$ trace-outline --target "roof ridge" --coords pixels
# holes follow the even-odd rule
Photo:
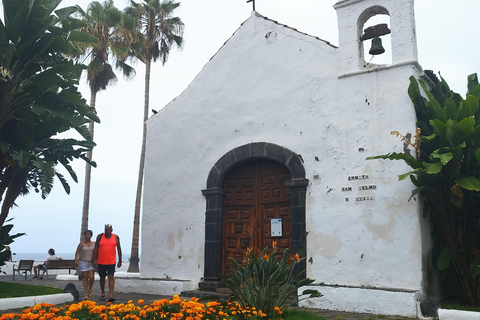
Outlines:
[[[306,36],[314,38],[321,41],[334,48],[338,48],[338,47],[330,43],[330,42],[320,38],[318,36],[314,36],[298,30],[299,29],[294,28],[282,23],[277,22],[279,21],[274,20],[262,15],[259,13],[255,11],[254,10],[252,14],[254,14],[258,17],[274,23],[278,25],[292,30],[300,34],[306,35]]]

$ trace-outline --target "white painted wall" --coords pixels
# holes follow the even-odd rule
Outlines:
[[[205,199],[201,193],[210,170],[217,160],[232,149],[253,142],[265,142],[277,144],[302,156],[309,183],[306,202],[307,246],[307,275],[329,291],[338,285],[351,293],[322,298],[322,302],[307,302],[311,306],[350,310],[360,303],[338,300],[342,297],[370,297],[376,304],[383,305],[379,297],[384,296],[387,304],[397,293],[400,300],[410,300],[409,311],[416,308],[416,299],[422,295],[422,257],[428,250],[427,236],[422,237],[421,226],[423,222],[418,201],[407,202],[412,189],[410,181],[398,182],[397,175],[408,171],[408,167],[401,162],[364,159],[369,156],[404,150],[400,139],[390,135],[391,130],[397,130],[403,134],[415,132],[415,112],[407,94],[409,75],[419,76],[419,63],[400,63],[371,70],[344,68],[343,52],[321,40],[252,14],[209,62],[184,92],[147,122],[148,128],[142,231],[142,278],[149,278],[200,281],[204,273]],[[349,176],[368,174],[366,180],[348,180]],[[358,190],[359,185],[375,185],[376,189],[366,191]],[[374,196],[372,201],[355,201],[356,196]],[[348,23],[341,19],[352,19],[350,14],[340,15],[339,23]],[[363,1],[342,1],[344,9],[349,2],[362,4]],[[352,187],[352,191],[342,191],[342,187]],[[362,286],[375,289],[361,291]],[[386,304],[384,313],[390,313]]]

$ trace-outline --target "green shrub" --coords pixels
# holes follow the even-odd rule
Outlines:
[[[432,229],[432,236],[435,245],[432,251],[432,260],[435,267],[442,272],[442,287],[447,294],[453,293],[457,295],[461,303],[471,306],[480,306],[480,133],[480,87],[477,74],[468,75],[467,94],[465,99],[451,90],[444,79],[430,88],[422,81],[411,77],[408,92],[416,111],[418,129],[413,140],[393,130],[392,134],[402,137],[406,144],[415,148],[415,155],[394,152],[384,155],[366,158],[377,159],[402,160],[414,170],[398,176],[400,180],[410,178],[416,188],[412,192],[411,199],[421,193],[423,201],[424,215],[430,218]]]
[[[301,259],[298,254],[290,256],[288,248],[284,252],[279,262],[277,254],[278,249],[274,246],[272,252],[268,255],[269,247],[265,248],[257,258],[250,247],[248,248],[245,257],[244,266],[240,266],[233,258],[229,258],[234,265],[231,269],[232,273],[230,276],[222,275],[225,284],[232,292],[230,300],[237,301],[244,307],[255,308],[270,316],[274,316],[285,309],[301,300],[309,298],[320,297],[323,295],[316,290],[305,290],[299,297],[297,293],[299,288],[311,284],[314,280],[306,278],[302,278],[305,272],[304,270],[297,272],[295,267]]]

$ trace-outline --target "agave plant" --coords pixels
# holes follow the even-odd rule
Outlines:
[[[221,275],[227,288],[232,291],[230,301],[237,301],[244,307],[256,308],[266,314],[272,316],[294,304],[301,300],[322,296],[322,294],[316,290],[304,290],[301,295],[298,295],[298,289],[314,282],[314,280],[304,277],[305,270],[298,272],[295,266],[303,259],[297,254],[290,256],[288,249],[285,249],[280,260],[278,258],[275,243],[272,251],[269,255],[269,247],[265,248],[257,258],[253,252],[252,248],[247,249],[245,256],[244,265],[241,267],[235,259],[229,258],[233,264],[230,276]]]

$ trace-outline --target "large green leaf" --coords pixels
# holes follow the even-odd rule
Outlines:
[[[447,127],[445,123],[437,119],[433,119],[429,121],[430,124],[434,129],[437,136],[438,137],[442,140],[447,141],[446,135],[447,129]]]
[[[459,124],[460,128],[464,131],[465,135],[465,137],[469,137],[474,131],[475,120],[473,116],[470,117],[466,118],[465,118],[459,122]]]
[[[442,248],[440,255],[437,260],[437,266],[440,271],[447,269],[450,264],[451,261],[454,257],[456,253],[455,249],[449,248]]]
[[[408,165],[414,169],[422,168],[422,166],[420,162],[415,159],[415,158],[404,153],[397,153],[393,152],[385,155],[375,156],[365,158],[368,160],[377,159],[402,160],[404,160]]]
[[[465,142],[466,135],[464,131],[456,121],[449,119],[446,124],[446,136],[451,146],[454,147],[459,145]]]
[[[472,116],[475,115],[478,109],[478,104],[479,102],[476,96],[472,95],[468,95],[466,98],[466,102],[467,100],[472,112]]]
[[[433,163],[424,163],[426,170],[425,170],[427,174],[436,174],[440,172],[443,167],[442,163],[440,162],[437,162]]]
[[[468,101],[465,100],[461,102],[457,112],[457,116],[456,119],[459,123],[462,119],[467,118],[473,116],[473,112],[471,107]]]
[[[467,85],[468,88],[467,95],[469,94],[473,94],[476,86],[479,85],[478,77],[476,73],[468,75],[467,80],[468,84]]]
[[[70,41],[80,42],[91,43],[99,43],[99,42],[98,38],[87,33],[86,33],[79,31],[72,31],[69,35],[69,36],[67,40]]]
[[[455,119],[458,111],[457,108],[457,107],[453,99],[449,98],[447,98],[445,102],[444,106],[446,113],[446,114],[449,119]]]
[[[455,182],[456,184],[461,187],[468,190],[479,191],[480,191],[480,181],[476,178],[471,176],[469,177],[462,178],[455,180]]]
[[[417,170],[413,170],[415,171],[406,172],[408,173],[401,174],[398,176],[398,180],[401,181],[412,175],[417,173]]]
[[[10,153],[12,159],[18,162],[21,168],[25,168],[29,161],[33,155],[31,152],[29,152],[22,150],[12,150]]]
[[[432,158],[439,159],[443,165],[447,164],[453,157],[453,153],[450,152],[440,153],[439,152],[440,149],[437,149],[431,154]]]

